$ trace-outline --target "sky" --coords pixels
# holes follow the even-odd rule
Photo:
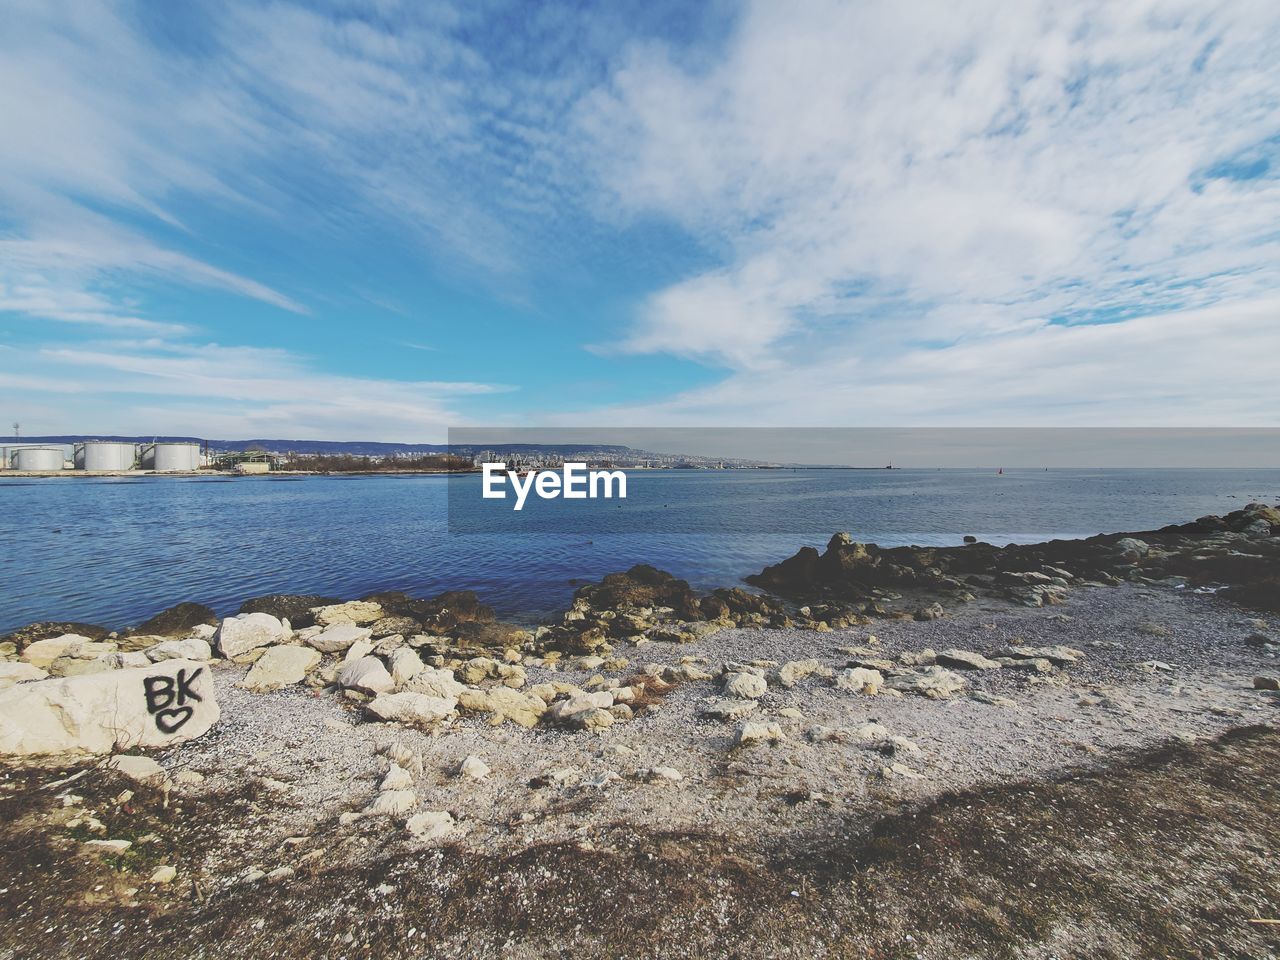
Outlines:
[[[395,0],[218,3],[0,0],[0,423],[21,422],[23,435],[100,433],[440,442],[454,426],[1276,426],[1280,402],[1280,7],[1271,2],[1041,2],[557,3]]]

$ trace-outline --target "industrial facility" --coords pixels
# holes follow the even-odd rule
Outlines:
[[[54,473],[70,469],[90,473],[117,473],[137,471],[164,473],[180,473],[196,471],[207,465],[209,459],[199,443],[190,441],[160,441],[145,443],[111,440],[86,440],[69,444],[34,443],[26,444],[16,443],[0,448],[0,469],[33,473]]]

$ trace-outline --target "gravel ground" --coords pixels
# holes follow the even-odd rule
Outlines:
[[[889,660],[927,647],[993,654],[1010,644],[1075,646],[1087,657],[1065,670],[1042,676],[1009,669],[965,672],[970,690],[950,700],[844,692],[817,676],[787,690],[771,686],[753,716],[784,727],[781,743],[732,749],[733,725],[698,718],[703,701],[720,693],[716,680],[679,683],[656,707],[594,734],[463,720],[438,733],[363,721],[360,706],[330,692],[293,688],[259,696],[234,686],[247,668],[225,662],[214,669],[223,716],[213,732],[158,757],[173,776],[168,784],[132,782],[116,771],[75,764],[0,769],[0,957],[551,957],[1132,957],[1276,957],[1276,849],[1280,802],[1271,773],[1280,760],[1279,695],[1252,689],[1254,675],[1280,673],[1278,658],[1245,637],[1276,632],[1216,598],[1170,588],[1127,586],[1074,590],[1065,606],[1037,610],[982,602],[932,622],[887,621],[851,631],[726,630],[689,645],[647,644],[617,651],[632,662],[612,676],[625,680],[647,664],[698,658],[713,675],[725,661],[816,659],[837,670],[850,659],[840,648],[869,646]],[[376,797],[392,744],[415,754],[415,808],[393,816],[345,817]],[[809,727],[854,728],[874,721],[915,744],[884,751],[850,740],[810,741]],[[424,811],[450,811],[459,829],[440,840],[413,839],[404,820]],[[481,782],[458,777],[458,765],[473,754],[493,768]],[[587,671],[529,669],[529,680],[588,681]],[[680,770],[680,782],[651,782],[644,772],[658,766]],[[102,837],[132,841],[117,855],[90,849]],[[971,694],[1006,697],[1013,705],[985,703]]]
[[[1216,736],[1234,727],[1275,723],[1277,699],[1251,689],[1254,674],[1277,671],[1277,660],[1243,641],[1258,626],[1223,602],[1173,589],[1127,586],[1076,590],[1065,606],[1030,610],[992,601],[932,622],[889,621],[851,631],[726,630],[690,645],[651,644],[617,651],[632,663],[614,675],[623,680],[643,664],[694,657],[714,675],[723,662],[815,658],[838,670],[850,660],[841,647],[872,645],[890,659],[907,650],[959,648],[992,655],[1008,644],[1066,645],[1086,651],[1084,661],[1045,678],[1010,669],[964,672],[971,688],[1011,699],[1017,706],[996,706],[962,695],[950,700],[844,693],[823,678],[809,677],[789,691],[771,686],[752,718],[781,724],[787,736],[777,745],[731,750],[735,725],[698,718],[697,709],[720,689],[716,680],[680,683],[657,707],[597,733],[522,728],[466,718],[439,734],[361,721],[359,708],[332,694],[298,688],[257,696],[233,686],[245,669],[228,663],[215,670],[224,717],[215,731],[162,757],[166,767],[196,770],[207,777],[198,792],[236,791],[251,783],[263,788],[253,821],[244,824],[241,847],[211,851],[207,867],[217,873],[254,866],[266,870],[294,863],[307,845],[280,845],[285,838],[313,834],[345,812],[361,810],[374,797],[389,763],[378,750],[396,741],[420,755],[423,768],[414,783],[418,811],[448,810],[460,824],[451,841],[489,852],[570,839],[591,844],[618,823],[641,829],[710,831],[756,843],[812,826],[818,809],[869,815],[925,802],[945,792],[1008,782],[1044,780],[1067,770],[1098,768],[1117,752]],[[901,748],[889,755],[856,742],[809,742],[803,731],[814,725],[849,729],[874,721],[917,745],[919,754]],[[420,845],[384,819],[341,828],[361,839],[352,855],[366,855],[371,845]],[[458,765],[469,754],[482,758],[493,771],[483,782],[457,776]],[[529,670],[529,683],[550,679],[584,683],[591,672]],[[685,777],[678,783],[650,782],[644,773],[651,767],[672,767]],[[563,781],[536,788],[529,781],[559,772]],[[800,710],[803,720],[782,715],[784,709]],[[1156,659],[1170,669],[1143,666]]]

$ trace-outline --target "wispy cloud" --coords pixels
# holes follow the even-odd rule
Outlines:
[[[66,421],[56,421],[65,433],[108,429],[117,432],[194,434],[215,437],[274,434],[289,437],[356,437],[373,439],[442,438],[448,425],[465,419],[452,403],[460,398],[508,391],[514,388],[494,384],[442,381],[391,381],[331,374],[317,369],[312,361],[286,350],[227,346],[214,343],[190,345],[161,341],[123,343],[110,341],[78,348],[46,348],[29,357],[23,373],[0,372],[0,388],[29,389],[93,398],[92,407],[72,404]]]
[[[746,369],[780,363],[806,365],[816,346],[804,337],[818,330],[857,355],[898,354],[913,343],[1018,334],[1028,323],[1114,320],[1268,296],[1280,285],[1280,165],[1268,165],[1280,124],[1280,18],[1270,5],[1241,2],[1204,7],[1188,3],[863,4],[813,3],[797,7],[758,2],[748,5],[721,58],[686,66],[659,45],[637,46],[579,113],[612,207],[673,219],[726,255],[724,266],[677,283],[650,296],[616,348],[638,352],[666,351]]]
[[[24,404],[62,421],[110,413],[138,429],[240,433],[237,417],[265,432],[306,431],[316,436],[411,435],[492,405],[477,399],[502,388],[433,365],[432,382],[385,378],[373,348],[307,357],[290,341],[314,323],[398,354],[409,350],[537,378],[550,370],[651,395],[696,361],[722,381],[647,404],[582,412],[584,416],[802,422],[1150,418],[1264,417],[1280,400],[1258,357],[1274,356],[1274,295],[1280,280],[1280,13],[1263,2],[1169,0],[947,4],[942,2],[596,6],[509,3],[315,2],[132,5],[101,0],[17,0],[6,6],[0,60],[0,317],[32,366],[5,382]],[[531,390],[497,419],[528,416]]]
[[[1037,324],[1001,335],[966,339],[946,349],[896,348],[891,360],[864,357],[857,344],[842,339],[825,344],[821,353],[805,361],[737,373],[714,385],[682,392],[660,402],[545,416],[543,422],[554,424],[783,426],[1274,426],[1276,419],[1275,357],[1280,349],[1280,299],[1269,299],[1147,316],[1120,323],[1085,325]]]

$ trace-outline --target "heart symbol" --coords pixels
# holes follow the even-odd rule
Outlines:
[[[186,706],[178,708],[162,709],[155,712],[155,720],[157,728],[164,734],[170,734],[175,732],[179,729],[190,719],[194,712],[193,707]]]

